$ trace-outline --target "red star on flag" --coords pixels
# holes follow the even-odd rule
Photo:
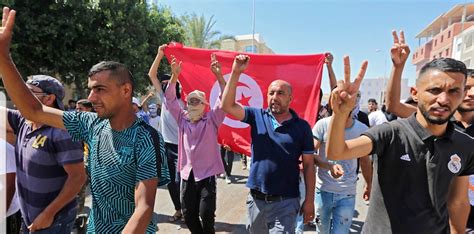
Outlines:
[[[237,101],[242,104],[244,106],[250,106],[249,102],[252,97],[253,96],[249,96],[247,97],[242,93],[241,92],[241,96],[240,100]]]

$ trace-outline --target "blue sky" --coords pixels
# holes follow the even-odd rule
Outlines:
[[[430,1],[399,0],[395,1],[368,0],[362,1],[351,0],[325,1],[295,0],[291,1],[275,0],[255,0],[256,14],[255,31],[262,35],[267,45],[279,54],[314,54],[328,51],[332,52],[335,58],[334,66],[337,77],[342,79],[342,56],[347,55],[351,57],[352,70],[354,74],[364,59],[369,60],[369,67],[365,78],[375,78],[389,75],[391,67],[389,51],[393,42],[391,33],[392,29],[403,29],[412,52],[418,47],[418,40],[414,37],[438,16],[447,11],[457,4],[467,3],[467,0],[457,1],[444,0]],[[252,0],[158,0],[158,5],[169,6],[176,16],[180,16],[187,13],[203,14],[207,19],[213,15],[216,22],[214,29],[226,35],[252,34]],[[415,67],[409,63],[406,67],[403,77],[409,79],[409,85],[414,84],[415,75]],[[329,89],[328,82],[323,82],[322,88],[326,93]]]

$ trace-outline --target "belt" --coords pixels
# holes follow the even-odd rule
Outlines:
[[[257,190],[251,189],[250,192],[251,195],[254,199],[261,200],[268,202],[281,201],[285,199],[285,197],[278,195],[273,195],[265,194]]]

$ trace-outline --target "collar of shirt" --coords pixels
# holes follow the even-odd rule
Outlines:
[[[278,127],[285,125],[297,120],[299,117],[295,111],[290,108],[289,111],[292,117],[289,119],[284,121],[280,124],[276,119],[272,113],[269,107],[268,109],[267,107],[266,112],[268,113],[272,120],[274,128],[275,130]]]
[[[434,139],[434,136],[417,121],[416,117],[416,113],[413,113],[408,119],[408,121],[411,126],[418,136],[424,141],[425,141],[433,137]],[[441,136],[437,138],[446,138],[452,141],[452,137],[454,130],[454,126],[452,122],[448,120],[447,124],[446,133]]]

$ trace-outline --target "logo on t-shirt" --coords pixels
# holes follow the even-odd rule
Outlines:
[[[411,161],[411,160],[408,154],[405,154],[401,156],[400,159],[406,161]]]
[[[38,134],[38,135],[34,141],[32,145],[33,148],[37,149],[41,147],[44,147],[44,145],[47,139],[47,136],[43,136],[40,134]]]
[[[461,163],[461,159],[457,154],[453,154],[455,155],[450,156],[450,160],[447,165],[449,170],[453,173],[455,174],[459,172],[461,168],[462,164]]]

